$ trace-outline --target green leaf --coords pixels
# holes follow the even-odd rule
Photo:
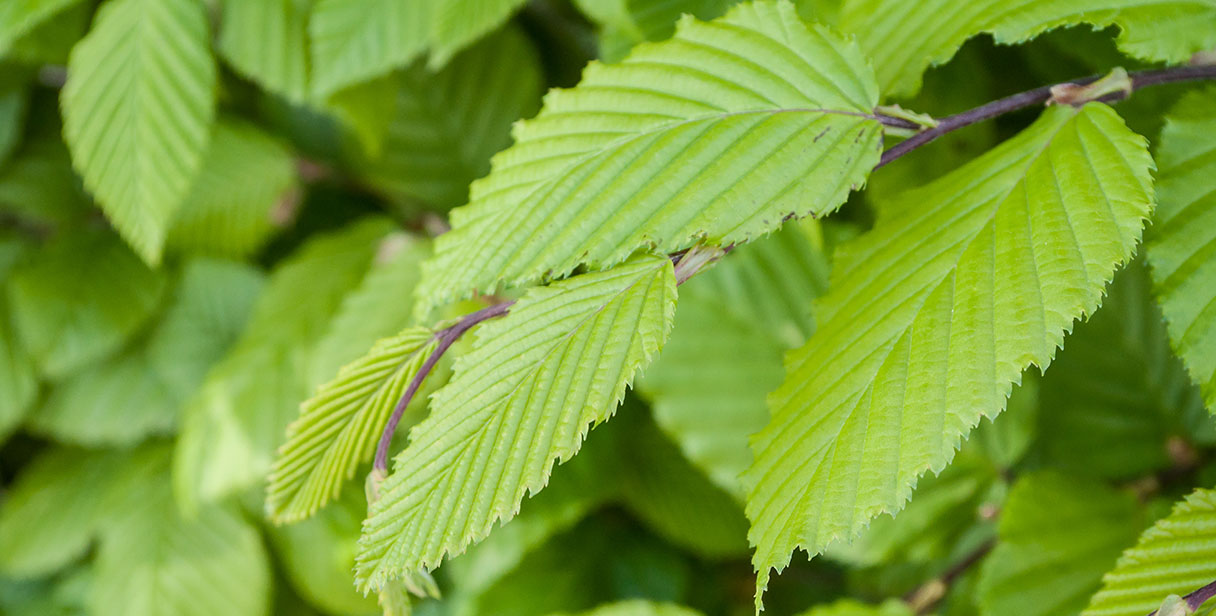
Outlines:
[[[4,166],[20,142],[23,135],[30,100],[31,88],[23,71],[16,70],[10,65],[0,62],[0,70],[7,74],[0,76],[0,167]]]
[[[0,5],[0,57],[7,55],[15,42],[42,23],[77,3],[81,0],[11,0]]]
[[[656,353],[669,334],[676,298],[674,273],[667,257],[645,256],[605,272],[581,276],[528,292],[505,317],[484,326],[471,352],[457,360],[452,382],[433,396],[432,414],[413,429],[410,446],[395,458],[393,471],[383,485],[381,498],[371,506],[357,560],[356,580],[363,589],[377,587],[408,572],[435,568],[446,554],[460,554],[469,544],[485,537],[496,522],[514,517],[526,492],[539,492],[546,483],[555,460],[565,461],[577,452],[588,428],[609,418],[635,372]]]
[[[407,65],[427,48],[433,2],[421,0],[315,0],[309,22],[314,97],[323,100],[343,89],[386,74],[399,67]]]
[[[431,329],[413,326],[396,336],[381,340],[363,357],[343,368],[333,380],[321,386],[315,394],[301,405],[300,416],[287,429],[287,442],[281,447],[269,480],[266,506],[268,515],[277,522],[293,522],[310,516],[340,493],[345,482],[352,478],[358,465],[371,459],[389,417],[411,381],[438,345]],[[425,407],[425,397],[416,395],[411,405],[415,414]]]
[[[601,606],[594,609],[578,613],[577,616],[699,616],[700,612],[687,607],[669,603],[662,603],[638,599],[634,599]],[[549,616],[563,616],[563,614],[554,613]],[[567,613],[563,613],[567,616],[573,616]]]
[[[312,2],[308,0],[223,0],[217,51],[237,72],[251,79],[269,91],[281,95],[291,102],[304,103],[309,96],[308,20]]]
[[[25,468],[8,490],[0,512],[0,570],[3,574],[20,578],[44,577],[66,566],[84,554],[93,540],[106,514],[114,472],[119,467],[119,454],[56,447],[46,449]]]
[[[773,567],[782,569],[797,546],[815,555],[834,540],[852,538],[875,516],[900,510],[924,471],[941,472],[966,434],[985,416],[996,416],[1028,364],[1045,368],[1074,320],[1093,312],[1117,266],[1129,258],[1152,206],[1151,162],[1143,139],[1128,130],[1109,107],[1093,103],[1082,108],[1052,107],[1030,128],[971,163],[923,187],[909,191],[871,231],[838,250],[831,290],[819,306],[820,327],[805,346],[786,355],[786,382],[768,398],[774,419],[751,443],[757,458],[744,478],[750,487],[748,509],[761,592]]]
[[[37,369],[33,361],[16,334],[7,297],[0,295],[0,390],[6,393],[0,397],[0,444],[2,444],[23,419],[37,397],[38,391]],[[27,251],[27,244],[17,239],[0,235],[0,284],[7,284],[9,273],[13,266]]]
[[[1204,137],[1216,129],[1216,107],[1212,101],[1216,90],[1209,88],[1188,96],[1170,112],[1157,154],[1160,166],[1158,190],[1159,205],[1147,239],[1147,256],[1152,268],[1154,289],[1167,323],[1171,343],[1182,359],[1194,381],[1201,386],[1208,409],[1216,414],[1216,144]]]
[[[437,239],[437,255],[427,264],[420,299],[424,308],[494,288],[499,282],[516,285],[563,277],[582,264],[596,271],[613,266],[641,248],[670,253],[703,242],[720,245],[745,242],[774,230],[787,217],[832,212],[863,181],[880,154],[881,126],[869,116],[878,98],[870,70],[854,46],[820,26],[806,27],[788,2],[741,4],[720,20],[704,23],[685,18],[672,41],[639,46],[627,60],[615,65],[590,64],[577,88],[549,92],[539,116],[516,126],[514,146],[496,156],[489,176],[472,184],[470,205],[452,211],[453,230]]]
[[[1099,28],[1116,25],[1122,30],[1118,40],[1121,51],[1145,60],[1178,63],[1186,61],[1191,54],[1216,46],[1216,30],[1209,25],[1216,20],[1216,0],[980,0],[963,3],[947,0],[908,2],[904,0],[846,0],[842,8],[839,25],[842,30],[856,34],[860,45],[873,62],[884,95],[897,98],[911,96],[919,89],[922,75],[929,66],[947,62],[968,38],[988,32],[1001,44],[1017,44],[1057,27],[1086,24]]]
[[[7,289],[18,336],[45,376],[58,379],[86,364],[100,359],[118,350],[137,329],[145,323],[159,302],[166,284],[164,274],[149,269],[112,234],[104,230],[81,230],[61,233],[12,273]]]
[[[978,592],[982,616],[1065,616],[1077,613],[1097,588],[1102,574],[1114,564],[1121,550],[1132,543],[1142,527],[1142,517],[1135,499],[1131,494],[1117,492],[1105,486],[1050,472],[1023,476],[1011,491],[1001,514],[998,545],[986,559],[981,570]]]
[[[420,200],[433,207],[445,209],[464,203],[467,197],[469,183],[489,172],[491,155],[510,145],[510,127],[516,119],[534,114],[541,89],[541,71],[536,51],[525,35],[516,28],[508,28],[458,55],[441,71],[432,74],[419,63],[393,79],[395,100],[380,156],[356,164],[355,169],[374,187],[398,202],[409,204]],[[502,58],[511,58],[512,71],[502,70]]]
[[[235,258],[246,257],[260,249],[267,239],[290,219],[298,198],[295,162],[292,153],[278,141],[255,127],[239,122],[222,120],[215,125],[202,166],[181,207],[173,217],[166,240],[167,249],[172,252]]]
[[[876,605],[862,603],[853,599],[842,599],[833,603],[815,607],[802,613],[798,616],[913,616],[912,612],[906,603],[892,599]]]
[[[412,324],[412,304],[408,299],[421,276],[420,263],[430,254],[431,244],[428,240],[399,232],[388,234],[381,242],[374,263],[357,288],[343,298],[341,305],[317,343],[309,372],[310,390],[331,381],[340,368],[367,355],[370,348],[383,338],[404,333],[403,329]]]
[[[1179,360],[1172,355],[1161,315],[1150,296],[1147,268],[1138,260],[1116,275],[1101,309],[1086,322],[1078,325],[1042,382],[1038,448],[1042,462],[1067,473],[1127,480],[1174,466],[1170,453],[1171,441],[1212,443],[1216,434],[1197,387],[1193,386]]]
[[[203,7],[195,0],[115,0],[102,6],[90,32],[73,50],[68,66],[68,79],[62,93],[64,132],[76,168],[117,230],[150,265],[159,263],[167,231],[203,161],[214,112],[216,72],[209,48],[208,20]]]
[[[1103,576],[1101,588],[1082,612],[1082,616],[1137,616],[1151,612],[1170,592],[1184,595],[1216,579],[1216,542],[1213,538],[1216,527],[1216,492],[1200,488],[1177,503],[1170,514],[1145,531],[1134,546],[1123,552],[1114,568]]]
[[[32,66],[47,64],[62,66],[67,63],[71,49],[84,35],[93,16],[95,7],[92,2],[74,1],[66,9],[58,11],[42,21],[11,43],[8,53],[10,59]]]
[[[113,518],[102,531],[89,598],[90,612],[99,616],[182,616],[205,615],[260,616],[268,612],[270,593],[270,568],[259,533],[233,506],[210,506],[187,518],[176,508],[170,483],[168,448],[158,447],[134,451],[120,504],[116,503]]]
[[[764,427],[769,418],[764,396],[780,385],[782,353],[803,343],[814,327],[811,311],[812,301],[827,289],[827,262],[801,225],[790,225],[771,236],[735,250],[720,263],[683,284],[674,332],[659,359],[646,371],[637,388],[652,403],[655,421],[679,446],[683,453],[718,485],[732,494],[744,493],[739,477],[752,460],[747,438]]]
[[[432,17],[430,67],[442,67],[457,52],[504,24],[515,11],[525,4],[527,0],[444,0],[437,3]],[[513,62],[516,56],[502,56],[511,58]]]
[[[12,214],[35,225],[50,227],[81,220],[93,206],[72,167],[69,154],[60,134],[61,129],[56,120],[33,125],[20,146],[7,163],[0,168],[0,211]]]
[[[308,394],[307,367],[311,359],[311,350],[340,306],[342,298],[360,282],[374,258],[379,241],[392,227],[382,219],[369,219],[328,235],[318,235],[275,269],[255,306],[248,325],[228,355],[216,365],[184,412],[182,429],[174,462],[175,491],[187,506],[214,501],[261,483],[269,469],[285,429]]]

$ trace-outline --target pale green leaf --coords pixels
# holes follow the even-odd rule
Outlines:
[[[299,403],[308,396],[307,372],[311,348],[322,335],[345,295],[358,284],[372,263],[379,241],[392,227],[380,218],[353,224],[339,232],[317,236],[277,267],[255,305],[248,325],[228,355],[217,364],[186,408],[174,463],[175,491],[186,505],[213,501],[261,483],[272,465],[274,452],[289,422],[297,415]]]
[[[315,98],[324,99],[341,90],[386,74],[399,67],[407,65],[426,49],[431,24],[432,0],[315,0],[309,22],[311,49],[313,91]]]
[[[443,0],[435,4],[431,27],[431,50],[429,64],[433,67],[443,66],[457,52],[505,23],[515,11],[525,4],[527,0]],[[502,56],[514,62],[515,56]]]
[[[857,35],[859,44],[872,61],[885,96],[904,97],[913,95],[919,89],[922,75],[929,66],[947,62],[968,38],[990,32],[998,43],[1011,44],[1022,42],[1053,28],[1081,24],[1103,27],[1117,24],[1121,30],[1118,42],[1124,52],[1146,60],[1178,63],[1187,60],[1191,54],[1216,46],[1216,0],[970,0],[964,3],[953,0],[910,1],[906,0],[845,0],[838,25],[842,30]]]
[[[799,616],[913,616],[912,612],[906,603],[893,599],[877,605],[863,603],[853,599],[842,599],[833,603],[814,607],[799,614]]]
[[[1184,595],[1209,583],[1216,578],[1216,492],[1200,488],[1177,503],[1170,514],[1145,531],[1134,546],[1123,552],[1114,568],[1103,576],[1101,588],[1082,612],[1082,616],[1140,616],[1154,609],[1170,593]]]
[[[280,95],[293,102],[305,102],[309,96],[308,21],[312,0],[224,0],[222,4],[222,16],[220,21],[217,51],[237,72],[251,79],[269,91]]]
[[[742,243],[774,230],[786,217],[829,213],[842,202],[851,188],[859,187],[879,157],[881,125],[869,115],[878,98],[871,71],[854,45],[821,27],[804,25],[788,2],[762,1],[738,6],[725,17],[708,24],[685,18],[672,41],[641,45],[624,61],[615,65],[590,64],[577,88],[549,92],[539,116],[516,126],[515,145],[495,157],[490,175],[472,184],[470,205],[452,211],[453,230],[437,239],[437,255],[427,264],[419,301],[433,306],[505,283],[519,285],[567,275],[581,264],[597,270],[613,266],[643,247],[671,253],[703,241],[712,244]]]
[[[180,208],[173,217],[166,239],[167,249],[172,252],[237,258],[249,256],[258,250],[272,234],[290,220],[298,198],[295,163],[292,154],[284,145],[255,127],[235,121],[221,121],[215,125],[202,166]]]
[[[120,456],[106,452],[94,452],[58,447],[46,449],[27,466],[8,489],[0,511],[0,573],[19,578],[44,577],[66,566],[84,554],[93,540],[104,518],[109,501],[113,473],[117,470]]]
[[[376,601],[374,597],[365,597],[356,591],[351,583],[355,552],[362,522],[366,513],[366,501],[361,490],[348,490],[335,503],[316,514],[313,518],[289,525],[270,527],[269,532],[272,544],[288,578],[296,590],[313,605],[333,614],[372,614],[376,612]]]
[[[1038,443],[1041,461],[1069,474],[1129,479],[1174,466],[1170,451],[1171,441],[1211,443],[1216,434],[1197,387],[1191,383],[1180,361],[1172,355],[1161,314],[1150,298],[1147,269],[1139,259],[1117,274],[1101,307],[1086,323],[1080,323],[1042,381]]]
[[[314,395],[302,404],[300,415],[287,429],[287,441],[280,449],[269,479],[266,508],[269,516],[278,522],[293,522],[310,516],[340,493],[344,484],[353,477],[359,464],[370,460],[389,417],[408,386],[437,345],[433,332],[425,327],[412,327],[396,336],[379,341],[365,356],[346,366],[329,382],[321,386]],[[415,396],[412,405],[416,414],[425,404],[424,396]]]
[[[0,4],[0,57],[7,55],[15,42],[42,23],[75,4],[81,0],[9,0]]]
[[[166,284],[163,273],[151,270],[111,233],[105,230],[82,230],[59,234],[14,271],[7,286],[15,325],[19,337],[44,374],[53,379],[62,377],[80,367],[115,352],[148,318],[159,302]]]
[[[687,607],[669,603],[662,603],[638,599],[634,599],[605,605],[573,615],[566,613],[554,613],[549,616],[700,616],[700,612]]]
[[[900,510],[923,472],[939,472],[952,458],[960,440],[984,417],[998,415],[1027,365],[1045,368],[1075,320],[1094,311],[1116,267],[1130,257],[1152,206],[1151,162],[1143,139],[1128,130],[1109,107],[1095,103],[1081,108],[1051,107],[1028,129],[971,163],[923,187],[909,191],[871,231],[839,249],[829,292],[818,307],[819,329],[805,346],[786,355],[786,382],[769,397],[773,420],[752,442],[756,458],[744,479],[750,486],[748,509],[760,590],[765,588],[771,568],[783,568],[796,546],[816,554],[835,540],[852,538],[875,516]]]
[[[343,298],[341,305],[317,343],[308,374],[310,389],[331,381],[340,368],[366,355],[371,347],[383,338],[401,333],[403,329],[412,324],[412,303],[408,301],[421,275],[420,264],[430,253],[430,241],[401,232],[388,234],[381,242],[374,263],[357,288]]]
[[[268,613],[270,601],[270,568],[260,534],[233,506],[208,506],[188,518],[177,509],[170,483],[168,448],[154,447],[130,453],[132,469],[116,503],[112,520],[102,529],[89,600],[90,612],[99,616],[211,616],[219,614],[234,616],[261,616]]]
[[[814,327],[811,311],[812,301],[827,289],[827,262],[800,225],[791,225],[769,237],[737,249],[716,266],[694,277],[681,288],[681,300],[672,337],[660,357],[641,378],[637,389],[652,403],[655,421],[680,447],[684,454],[720,486],[735,495],[744,493],[739,477],[752,460],[747,438],[764,427],[769,418],[764,396],[781,384],[781,354],[803,343]]]
[[[37,369],[32,359],[17,336],[13,324],[8,298],[0,295],[0,391],[5,392],[0,398],[0,445],[4,442],[10,434],[20,423],[34,402],[38,392]],[[11,267],[27,252],[26,243],[0,235],[0,284],[6,284]]]
[[[1154,289],[1167,323],[1171,343],[1182,359],[1194,381],[1201,386],[1208,409],[1216,414],[1216,143],[1206,137],[1216,132],[1216,90],[1209,88],[1189,95],[1169,115],[1158,152],[1160,168],[1158,195],[1160,202],[1147,237],[1147,256],[1152,269]]]
[[[452,382],[432,397],[432,414],[412,430],[410,446],[399,454],[363,529],[356,571],[361,588],[377,587],[408,572],[435,568],[447,553],[455,555],[487,535],[496,522],[514,517],[526,492],[539,492],[546,483],[555,460],[565,461],[577,452],[590,426],[608,420],[636,371],[657,352],[669,334],[676,301],[674,272],[667,257],[645,256],[605,272],[584,275],[528,292],[505,317],[483,326],[471,352],[457,360]]]
[[[373,186],[397,202],[408,203],[419,200],[433,207],[446,209],[464,203],[467,197],[469,183],[489,172],[491,155],[510,145],[510,129],[514,120],[534,114],[541,90],[541,71],[536,51],[523,33],[515,28],[508,28],[458,55],[439,72],[431,74],[420,63],[393,79],[395,102],[380,155],[355,165],[355,170]],[[503,58],[511,58],[511,70],[503,70]]]
[[[1096,589],[1103,573],[1113,565],[1122,549],[1132,543],[1142,527],[1142,517],[1135,499],[1131,494],[1117,492],[1103,485],[1052,473],[1024,475],[1013,488],[1001,512],[998,544],[985,560],[981,571],[978,590],[981,616],[1070,616],[1077,613]]]
[[[82,178],[120,234],[151,264],[159,263],[167,231],[203,161],[214,111],[216,72],[209,48],[208,20],[203,7],[195,0],[115,0],[102,6],[88,35],[74,47],[68,66],[68,79],[62,93],[65,137]]]

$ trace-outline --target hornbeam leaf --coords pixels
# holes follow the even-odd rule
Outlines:
[[[1103,576],[1102,586],[1082,612],[1082,616],[1138,616],[1154,610],[1169,593],[1184,595],[1216,579],[1216,492],[1200,488],[1177,503],[1170,514],[1145,531],[1134,546],[1123,552],[1114,568]]]
[[[639,599],[634,599],[600,606],[594,609],[574,614],[565,613],[557,614],[551,614],[548,616],[701,616],[701,613],[681,605],[666,603],[662,603]]]
[[[437,254],[425,265],[420,310],[495,287],[500,281],[512,286],[565,276],[582,264],[596,271],[616,265],[641,248],[671,253],[703,241],[712,244],[742,243],[776,229],[784,218],[831,212],[862,182],[879,157],[881,125],[870,115],[878,97],[871,70],[854,45],[821,26],[805,26],[790,3],[761,1],[737,6],[722,19],[706,23],[685,17],[670,41],[640,45],[621,64],[590,64],[577,88],[549,92],[540,115],[516,126],[515,145],[493,158],[490,175],[472,184],[470,204],[452,211],[453,230],[437,239]]]
[[[1141,513],[1133,494],[1116,491],[1102,484],[1050,472],[1041,472],[1024,475],[1013,488],[1001,512],[997,545],[983,562],[977,590],[981,616],[1074,616],[1098,586],[1103,573],[1114,564],[1121,550],[1133,543],[1143,524]]]
[[[168,228],[202,163],[214,114],[216,73],[209,47],[208,21],[203,6],[193,0],[120,0],[103,5],[89,34],[73,50],[68,63],[68,79],[63,91],[64,135],[85,184],[124,239],[151,265],[159,263]]]
[[[435,350],[437,343],[433,331],[422,327],[412,327],[393,337],[381,340],[365,356],[346,366],[335,377],[301,405],[301,415],[288,428],[288,440],[281,448],[270,476],[267,497],[267,513],[278,522],[296,521],[310,516],[340,493],[344,483],[353,477],[357,466],[369,460],[375,450],[384,426],[402,395],[425,361]],[[412,406],[416,409],[421,406],[424,396],[415,396]]]
[[[738,477],[752,461],[747,438],[764,427],[769,418],[764,396],[781,384],[781,354],[802,344],[813,330],[812,301],[827,289],[827,262],[802,227],[793,224],[773,235],[732,252],[721,263],[683,284],[674,332],[661,357],[643,374],[637,389],[652,403],[655,422],[678,444],[685,455],[726,491],[740,496],[744,491]]]
[[[861,47],[872,60],[884,95],[898,98],[914,95],[920,87],[922,75],[929,66],[947,62],[967,39],[982,33],[991,33],[998,43],[1017,44],[1057,27],[1086,24],[1099,28],[1116,25],[1122,30],[1118,40],[1121,51],[1151,61],[1183,62],[1192,54],[1216,46],[1216,0],[978,0],[959,3],[954,0],[936,0],[912,2],[905,0],[845,0],[838,25],[844,31],[856,34]]]
[[[314,97],[323,100],[344,89],[387,74],[396,68],[406,65],[426,49],[431,24],[432,0],[318,0],[313,6],[309,22]]]
[[[669,334],[675,306],[676,283],[669,259],[645,255],[611,270],[580,276],[529,292],[501,319],[483,327],[471,352],[457,361],[452,382],[433,396],[433,414],[413,429],[411,443],[395,460],[393,472],[383,484],[381,498],[371,506],[356,564],[357,584],[367,591],[406,573],[438,567],[445,554],[458,555],[470,544],[485,537],[497,521],[514,518],[526,492],[536,493],[545,486],[555,460],[565,461],[576,454],[589,427],[609,419],[635,372],[657,352]]]
[[[457,52],[503,24],[527,0],[446,0],[437,3],[430,32],[431,52],[429,63],[432,67],[441,67]]]
[[[763,592],[772,568],[783,569],[796,546],[816,555],[835,540],[852,538],[876,515],[901,509],[924,471],[938,472],[951,460],[960,440],[985,416],[996,416],[1027,365],[1047,366],[1074,320],[1093,312],[1117,266],[1130,257],[1152,206],[1151,161],[1142,138],[1128,130],[1110,107],[1094,103],[1081,108],[1051,107],[1027,130],[969,164],[925,186],[908,192],[871,231],[839,250],[829,292],[820,305],[821,326],[806,345],[786,355],[786,382],[768,398],[773,421],[752,440],[755,461],[745,476],[759,590]]]
[[[239,72],[261,85],[268,91],[279,94],[293,102],[305,102],[309,95],[308,19],[311,2],[296,0],[224,0],[217,47],[219,54]]]
[[[1216,143],[1203,137],[1216,129],[1216,89],[1207,88],[1184,99],[1171,113],[1163,130],[1158,156],[1161,169],[1158,192],[1160,203],[1147,239],[1147,254],[1154,283],[1154,290],[1166,319],[1171,343],[1182,359],[1195,382],[1200,385],[1209,411],[1216,414]]]
[[[888,600],[884,603],[875,605],[862,603],[853,599],[842,599],[830,604],[817,606],[799,614],[799,616],[912,616],[913,612],[907,603],[896,600]]]

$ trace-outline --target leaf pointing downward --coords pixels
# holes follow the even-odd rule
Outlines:
[[[1000,413],[1012,386],[1030,363],[1045,369],[1075,319],[1094,311],[1115,268],[1130,256],[1152,205],[1149,158],[1143,139],[1128,130],[1109,107],[1093,103],[1080,109],[1054,107],[1018,136],[938,181],[909,192],[871,232],[843,248],[822,306],[822,326],[805,346],[786,355],[786,382],[769,398],[773,421],[752,441],[756,460],[745,476],[759,590],[763,591],[771,568],[783,568],[795,546],[816,554],[833,541],[853,537],[876,515],[901,509],[924,471],[940,471],[952,458],[959,441],[984,417]]]
[[[575,277],[527,293],[503,319],[486,324],[471,352],[457,360],[453,381],[433,397],[433,413],[413,430],[410,446],[396,457],[393,471],[382,486],[382,497],[370,507],[355,568],[358,584],[366,591],[408,573],[438,566],[445,554],[459,554],[471,543],[485,537],[496,522],[514,517],[526,492],[536,493],[546,485],[554,460],[566,461],[578,451],[588,427],[609,418],[637,369],[648,362],[666,340],[674,317],[676,283],[669,259],[645,255],[608,271]]]

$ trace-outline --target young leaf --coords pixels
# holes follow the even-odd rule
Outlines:
[[[739,477],[752,460],[747,438],[762,428],[769,419],[764,397],[781,383],[781,354],[803,343],[814,327],[811,311],[812,301],[827,289],[827,262],[800,225],[790,225],[771,236],[734,251],[719,264],[692,279],[681,288],[681,300],[672,336],[660,358],[643,374],[637,389],[652,403],[655,421],[680,447],[684,454],[718,485],[734,495],[744,492]]]
[[[832,289],[820,305],[820,327],[805,346],[786,355],[786,382],[768,398],[774,419],[752,442],[756,458],[746,476],[759,591],[765,588],[771,568],[783,568],[796,546],[816,554],[833,541],[852,538],[877,514],[898,511],[908,499],[921,473],[941,470],[953,456],[959,442],[984,416],[996,416],[1027,365],[1046,367],[1073,321],[1094,311],[1116,267],[1129,258],[1152,206],[1151,161],[1142,138],[1129,131],[1109,106],[1091,104],[1082,108],[1050,107],[1033,126],[973,162],[908,194],[872,231],[840,249],[832,276]]]
[[[319,388],[317,392],[302,404],[300,416],[287,428],[288,440],[280,449],[273,469],[270,473],[266,507],[269,516],[277,522],[293,522],[310,516],[340,493],[344,483],[353,477],[358,465],[371,459],[385,424],[408,385],[438,345],[434,333],[425,327],[412,327],[393,337],[381,340],[363,357],[343,368],[334,379]],[[412,406],[416,409],[424,406],[424,396],[415,396]]]
[[[203,7],[194,0],[116,0],[101,6],[91,32],[74,48],[68,64],[69,77],[63,91],[64,134],[77,169],[114,226],[144,260],[154,265],[159,263],[166,233],[202,162],[214,113],[216,74],[209,48],[208,21]]]
[[[431,67],[441,67],[457,52],[502,25],[527,0],[444,0],[436,3],[431,32],[431,52],[429,63]],[[513,59],[515,56],[502,56]]]
[[[170,252],[234,258],[246,257],[256,252],[275,231],[292,218],[296,197],[296,171],[292,153],[282,144],[261,130],[241,122],[222,120],[215,125],[203,164],[181,207],[173,218],[165,241]]]
[[[120,501],[115,504],[113,517],[102,530],[89,600],[90,613],[100,616],[208,616],[218,614],[237,616],[261,616],[268,612],[270,593],[270,570],[260,535],[233,506],[209,506],[188,519],[177,508],[170,485],[168,448],[152,447],[127,454],[130,458]]]
[[[385,135],[381,155],[354,165],[370,184],[398,202],[414,206],[420,200],[432,207],[446,209],[466,202],[469,183],[489,172],[491,156],[509,145],[512,122],[535,113],[541,90],[541,67],[534,46],[519,29],[507,28],[459,54],[441,71],[432,74],[419,63],[393,79],[395,104]],[[503,58],[511,58],[512,70],[502,70]]]
[[[217,500],[260,483],[271,466],[276,446],[280,443],[285,429],[310,391],[305,380],[311,347],[321,335],[347,292],[356,286],[372,263],[380,239],[392,228],[384,219],[369,219],[329,235],[318,236],[277,267],[256,304],[248,325],[228,355],[216,365],[186,409],[174,462],[175,490],[187,506]]]
[[[308,101],[309,93],[308,21],[311,0],[223,0],[217,51],[236,71],[258,83],[268,91],[281,95],[290,101],[298,103]]]
[[[15,326],[20,339],[44,375],[53,379],[60,378],[80,367],[116,351],[148,318],[160,300],[167,281],[162,273],[149,269],[108,230],[82,230],[62,233],[38,251],[31,259],[14,270],[7,285]]]
[[[14,43],[41,24],[75,4],[81,0],[11,0],[0,4],[0,57],[7,56]]]
[[[314,97],[323,100],[344,89],[389,73],[394,69],[408,64],[426,48],[431,22],[433,0],[316,0],[309,21],[309,34],[311,38],[312,86]]]
[[[1001,512],[998,545],[984,561],[979,581],[978,594],[982,616],[1065,616],[1076,614],[1099,584],[1100,576],[1112,566],[1123,548],[1131,544],[1142,527],[1138,505],[1131,494],[1117,492],[1103,485],[1048,472],[1023,476],[1013,488]]]
[[[1169,115],[1158,152],[1160,167],[1158,194],[1160,202],[1147,238],[1147,256],[1152,268],[1154,289],[1167,323],[1171,342],[1196,383],[1201,386],[1208,409],[1216,415],[1216,143],[1208,138],[1216,129],[1216,89],[1209,88],[1187,96]]]
[[[1139,616],[1154,610],[1166,595],[1173,593],[1184,595],[1216,579],[1216,543],[1212,539],[1216,521],[1216,492],[1200,488],[1177,503],[1170,514],[1145,531],[1134,546],[1123,552],[1114,568],[1103,576],[1101,590],[1095,594],[1081,616]]]
[[[484,326],[471,352],[457,361],[452,382],[433,396],[433,414],[413,429],[410,446],[395,458],[393,471],[383,485],[381,498],[371,506],[360,543],[355,576],[362,589],[376,588],[406,572],[434,569],[446,554],[460,554],[469,544],[485,537],[496,522],[514,517],[526,492],[539,492],[546,483],[555,460],[565,461],[577,452],[589,427],[608,419],[636,371],[657,352],[669,334],[676,301],[675,278],[668,258],[644,255],[609,271],[581,276],[527,293],[504,318]]]
[[[109,502],[114,470],[118,469],[120,456],[106,452],[96,452],[67,448],[50,448],[34,459],[22,472],[8,490],[0,514],[0,573],[19,578],[44,577],[64,567],[82,555],[92,542],[104,518]]]
[[[1184,62],[1192,54],[1216,46],[1216,29],[1210,26],[1216,19],[1216,3],[1212,0],[980,0],[961,3],[950,0],[911,2],[904,0],[845,0],[839,23],[840,29],[857,35],[860,46],[872,60],[884,95],[897,98],[911,96],[919,89],[922,75],[929,66],[947,62],[967,39],[982,33],[991,33],[998,43],[1013,44],[1022,42],[1053,28],[1081,24],[1103,27],[1118,25],[1121,30],[1119,46],[1126,53],[1149,61]]]
[[[668,254],[704,241],[714,244],[742,243],[774,230],[786,217],[830,213],[863,181],[878,159],[882,126],[870,115],[878,97],[871,71],[854,46],[822,27],[804,25],[788,2],[758,2],[738,5],[724,18],[706,23],[684,18],[673,40],[639,46],[625,61],[615,65],[590,64],[577,88],[551,91],[539,116],[516,126],[514,146],[496,156],[489,176],[472,184],[470,204],[452,212],[453,230],[437,239],[437,255],[425,266],[419,305],[425,309],[501,283],[516,285],[565,276],[581,264],[597,270],[613,266],[644,246]]]

